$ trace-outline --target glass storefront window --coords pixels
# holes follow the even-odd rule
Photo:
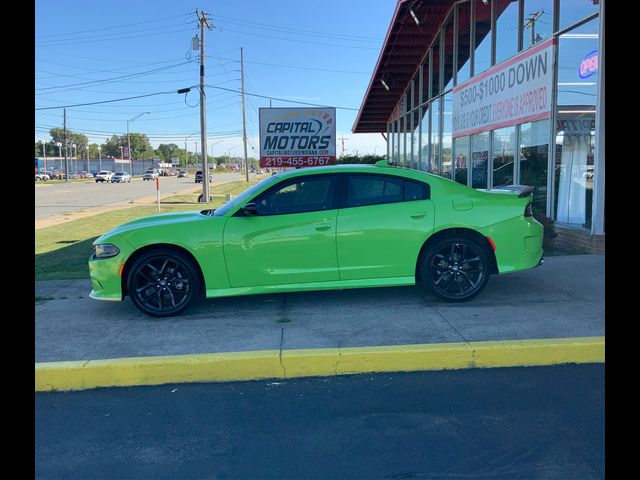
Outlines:
[[[442,149],[442,156],[441,175],[447,178],[451,178],[452,160],[452,93],[448,93],[443,96],[444,102],[443,110]]]
[[[422,171],[428,171],[429,159],[429,130],[428,126],[430,111],[427,105],[421,108],[421,119],[419,127],[421,135],[420,156],[420,164],[419,169]]]
[[[496,0],[496,64],[501,62],[517,53],[518,49],[518,38],[519,28],[518,24],[519,14],[519,0]]]
[[[430,99],[429,92],[430,81],[429,72],[429,59],[430,57],[428,53],[423,61],[422,68],[422,102],[426,102]]]
[[[471,136],[472,151],[471,156],[472,180],[472,188],[486,189],[488,184],[488,168],[489,146],[489,132],[483,132]]]
[[[454,32],[454,16],[451,14],[444,29],[444,52],[443,57],[444,79],[443,83],[445,84],[443,91],[449,91],[453,86],[453,68]]]
[[[547,184],[548,176],[548,155],[549,133],[549,120],[545,119],[520,125],[520,156],[519,160],[520,166],[520,184],[527,185],[535,187],[532,206],[534,211],[546,215]]]
[[[555,147],[554,190],[554,213],[557,222],[590,229],[592,217],[595,139],[598,49],[599,16],[588,23],[561,35],[558,40],[558,78]]]
[[[516,128],[514,126],[496,130],[492,132],[493,136],[493,171],[492,188],[497,188],[502,186],[514,184],[514,168],[516,145],[515,139],[516,137]]]
[[[419,116],[419,109],[416,109],[410,113],[410,120],[413,122],[411,126],[412,137],[411,164],[411,169],[419,169],[419,132],[418,128]]]
[[[401,156],[400,161],[402,165],[408,165],[409,160],[410,148],[410,139],[407,138],[409,134],[408,123],[408,115],[404,115],[401,120]]]
[[[401,138],[400,129],[400,121],[399,119],[394,121],[395,137],[396,141],[395,142],[394,157],[393,161],[399,163],[400,161],[400,142]]]
[[[457,53],[457,80],[456,84],[461,84],[470,78],[470,24],[471,20],[470,15],[471,10],[469,1],[458,5],[457,4],[458,14],[458,30]]]
[[[440,168],[440,110],[441,112],[440,103],[440,98],[436,98],[431,104],[431,145],[430,152],[431,156],[430,163],[430,173],[439,174]]]
[[[440,76],[441,60],[440,43],[438,38],[433,44],[431,51],[432,61],[432,77],[431,75],[432,95],[430,96],[434,97],[440,93]]]
[[[455,160],[454,165],[455,171],[454,175],[455,181],[464,185],[467,185],[468,181],[468,167],[469,137],[467,136],[455,138],[453,144]]]
[[[388,135],[389,141],[387,147],[387,156],[390,161],[392,161],[395,153],[395,148],[394,150],[396,139],[396,130],[394,126],[394,122],[389,122],[387,125],[387,130],[389,131]]]
[[[553,29],[553,4],[554,0],[524,0],[523,33],[523,47],[525,50],[543,40],[551,36]]]
[[[475,33],[474,72],[474,76],[488,69],[491,65],[491,5],[489,2],[485,5],[482,0],[475,0],[475,10],[476,14],[475,27]]]
[[[599,12],[599,2],[592,0],[560,0],[559,9],[559,29],[562,30],[591,15]]]

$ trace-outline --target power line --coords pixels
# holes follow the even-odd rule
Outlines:
[[[122,101],[134,99],[160,95],[167,94],[174,94],[177,92],[174,90],[169,90],[171,91],[160,92],[149,94],[123,98],[101,101],[84,103],[78,104],[66,105],[50,107],[45,107],[35,108],[36,111],[41,110],[46,110],[63,108],[67,108],[79,106],[83,106],[100,104],[117,102]],[[220,86],[216,88],[221,88]]]
[[[174,15],[171,16],[163,17],[142,22],[138,22],[127,24],[120,24],[116,26],[110,27],[106,27],[95,29],[86,30],[74,32],[56,33],[58,34],[41,35],[40,38],[44,38],[60,36],[71,35],[75,35],[83,33],[88,33],[92,32],[110,30],[119,29],[131,26],[160,22],[161,21],[170,19],[174,19],[177,17]],[[190,13],[185,13],[184,16],[190,15]]]
[[[96,83],[106,83],[119,80],[119,79],[130,78],[145,75],[180,66],[188,64],[194,62],[188,61],[181,63],[150,70],[125,75],[106,79],[96,80],[72,84],[56,86],[57,87],[49,87],[37,88],[34,90],[47,90],[54,89],[65,88]]]
[[[286,30],[299,33],[306,35],[314,35],[325,36],[335,38],[343,37],[346,39],[352,39],[352,41],[367,41],[376,40],[380,41],[381,39],[375,37],[344,34],[338,34],[325,32],[321,32],[295,28],[286,26],[280,26],[269,24],[248,21],[224,16],[216,15],[216,19],[228,20],[229,23],[244,24],[248,26],[255,25],[263,29],[275,29],[279,31]]]
[[[298,69],[303,70],[319,71],[337,73],[342,73],[357,74],[368,75],[371,73],[365,72],[353,71],[333,69],[323,68],[310,67],[298,66],[260,62],[249,61],[245,60],[245,63],[260,65],[271,66],[282,68]]]
[[[82,44],[110,41],[120,40],[134,38],[145,37],[158,36],[182,32],[193,31],[192,27],[187,29],[169,30],[162,31],[157,33],[149,33],[138,35],[128,35],[124,36],[105,39],[80,39],[77,41],[74,40],[70,41],[61,41],[57,43],[52,43],[36,45],[40,48],[55,46],[69,45],[77,43],[84,43]]]
[[[237,33],[245,35],[262,37],[277,40],[282,40],[291,42],[295,42],[309,44],[328,46],[369,50],[378,50],[378,47],[372,47],[358,46],[342,44],[319,42],[280,37],[256,33],[247,32],[226,28],[228,29],[220,29],[220,31],[225,31]]]
[[[276,97],[262,95],[244,92],[245,95],[255,96],[256,97],[269,99],[298,104],[313,106],[322,107],[327,107],[331,105],[316,104],[306,102],[294,101],[280,98]],[[206,87],[230,91],[232,92],[241,93],[239,91],[222,87],[219,87],[210,85],[206,85]],[[333,108],[345,110],[359,111],[359,109],[355,108],[346,107],[332,106]]]

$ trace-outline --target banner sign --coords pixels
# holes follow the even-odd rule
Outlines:
[[[549,39],[464,83],[453,89],[453,110],[452,114],[453,138],[547,118],[551,116],[552,102],[554,39]]]
[[[334,164],[336,159],[336,109],[332,107],[308,107],[304,108],[259,108],[260,137],[260,167],[302,167]]]

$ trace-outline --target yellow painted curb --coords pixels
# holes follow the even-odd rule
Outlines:
[[[145,357],[80,361],[35,363],[35,391],[83,390],[100,387],[150,385],[173,383],[236,381],[270,378],[287,378],[380,372],[442,370],[454,369],[553,365],[571,363],[605,363],[605,341],[603,337],[569,338],[410,345],[329,349],[275,350],[189,355]]]

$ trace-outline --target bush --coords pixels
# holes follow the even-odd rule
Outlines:
[[[544,228],[543,245],[543,249],[548,249],[552,247],[553,241],[557,236],[557,233],[555,229],[555,221],[543,214],[538,212],[534,212],[533,216],[535,220],[536,220],[542,224]]]

